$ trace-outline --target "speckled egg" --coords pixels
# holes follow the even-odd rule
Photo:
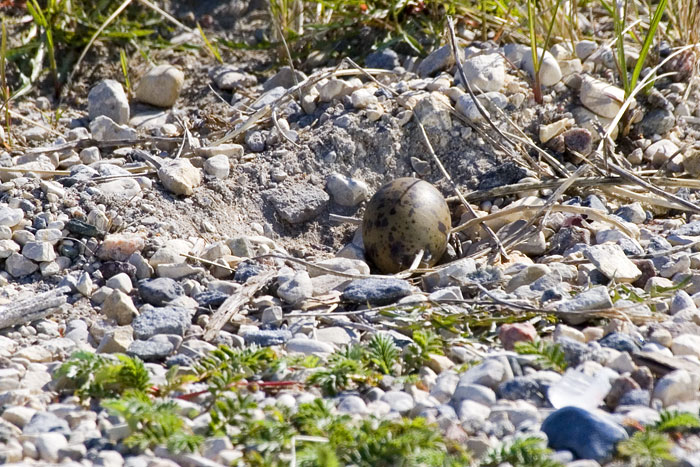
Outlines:
[[[451,226],[450,212],[444,197],[431,183],[414,178],[399,178],[384,185],[376,192],[367,205],[363,220],[363,238],[366,257],[373,262],[376,267],[385,273],[395,273],[409,268],[420,250],[425,250],[420,267],[429,267],[437,263],[445,251]]]

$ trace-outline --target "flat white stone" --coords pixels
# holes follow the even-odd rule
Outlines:
[[[618,282],[629,283],[633,282],[639,278],[642,274],[638,267],[627,257],[622,249],[619,245],[610,243],[600,244],[589,247],[583,251],[584,256],[605,276]]]

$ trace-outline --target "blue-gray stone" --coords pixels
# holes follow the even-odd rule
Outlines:
[[[504,280],[504,274],[502,270],[497,267],[485,266],[465,275],[462,280],[466,284],[486,284],[498,282]]]
[[[67,421],[50,412],[37,412],[24,427],[23,434],[28,435],[28,434],[55,433],[60,433],[68,436],[72,433],[70,427]]]
[[[530,289],[534,291],[544,291],[550,289],[555,288],[561,285],[562,281],[561,277],[558,273],[554,272],[554,273],[545,274],[530,284]]]
[[[593,352],[587,345],[569,338],[563,337],[557,340],[557,342],[564,353],[567,364],[571,367],[575,367],[585,361],[593,360]]]
[[[244,338],[246,345],[254,344],[261,347],[265,347],[283,344],[292,338],[292,334],[289,330],[282,329],[276,330],[258,330],[249,332],[242,336]]]
[[[636,243],[631,240],[627,238],[620,238],[614,243],[618,244],[626,255],[630,256],[643,254],[644,252]]]
[[[254,152],[260,152],[264,151],[265,147],[265,140],[262,133],[259,131],[252,131],[247,134],[245,138],[245,142],[249,149]]]
[[[133,320],[132,325],[135,340],[146,340],[153,336],[160,334],[172,334],[183,336],[191,325],[192,314],[190,310],[182,307],[171,306],[163,307],[154,307],[150,305],[144,305],[141,309],[139,315]]]
[[[676,467],[700,467],[700,451],[696,451],[688,454],[684,454],[684,457],[681,458],[676,465]]]
[[[601,346],[612,348],[621,352],[628,352],[633,353],[639,349],[639,345],[635,341],[630,335],[621,333],[614,332],[609,334],[598,341]]]
[[[683,225],[669,233],[682,236],[700,236],[700,221],[696,221]]]
[[[555,300],[555,301],[562,300],[565,296],[564,292],[558,288],[551,288],[544,291],[539,301],[543,304],[550,301]]]
[[[453,421],[458,421],[459,419],[455,410],[451,405],[447,404],[442,404],[437,406],[437,410],[438,416],[443,417],[449,419]]]
[[[498,388],[498,392],[503,399],[512,400],[527,400],[537,405],[544,405],[545,399],[541,391],[540,384],[530,376],[518,376],[513,379],[500,384]]]
[[[379,331],[378,334],[385,336],[391,337],[395,345],[402,349],[408,345],[414,343],[413,339],[397,331],[391,330],[386,331]]]
[[[401,64],[400,63],[398,55],[394,50],[387,48],[374,52],[366,56],[365,61],[365,66],[369,68],[375,68],[392,70]]]
[[[547,436],[549,441],[549,447],[556,450],[569,450],[580,459],[593,459],[602,464],[613,457],[617,443],[628,438],[626,431],[620,426],[597,415],[577,407],[564,407],[552,413],[544,420],[541,429]]]
[[[574,461],[574,456],[572,452],[567,450],[562,450],[552,453],[549,457],[549,459],[560,464],[565,465],[573,461]]]
[[[79,181],[85,181],[89,180],[94,177],[98,177],[100,172],[88,166],[81,164],[71,166],[70,170],[70,177],[78,180]]]
[[[581,243],[587,245],[591,243],[591,234],[589,230],[578,227],[572,225],[571,227],[561,227],[558,232],[553,235],[550,240],[550,247],[549,254],[562,254],[577,244]]]
[[[583,206],[602,211],[607,213],[607,208],[604,202],[600,198],[595,195],[588,195],[582,203]]]
[[[367,406],[363,399],[356,395],[349,395],[342,398],[338,404],[337,408],[339,412],[344,413],[364,415],[367,411]]]
[[[161,362],[173,352],[174,348],[172,344],[166,340],[134,340],[130,345],[127,351],[127,354],[133,357],[137,357],[146,362]]]
[[[140,281],[138,287],[139,293],[143,301],[151,305],[158,307],[162,306],[171,301],[185,294],[183,287],[176,281],[170,278],[160,277],[162,278],[149,279]]]
[[[123,273],[128,275],[133,280],[136,274],[136,267],[130,263],[118,261],[105,261],[100,267],[100,271],[102,274],[104,279],[107,280],[115,275]]]
[[[676,234],[670,234],[667,238],[668,242],[673,242],[673,245],[688,245],[695,242],[697,240],[695,237],[681,236],[680,236]]]
[[[250,261],[242,261],[238,266],[234,274],[234,280],[240,283],[244,283],[250,278],[254,276],[259,275],[262,269],[257,263]]]
[[[621,396],[618,402],[618,406],[628,405],[632,405],[649,406],[650,402],[650,391],[643,389],[634,389],[629,391]]]
[[[674,113],[666,109],[654,109],[647,113],[638,126],[644,136],[648,138],[652,137],[654,135],[664,135],[674,127],[676,123]]]
[[[651,254],[662,253],[667,251],[671,249],[672,245],[664,238],[658,235],[654,235],[650,237],[647,247],[647,253]]]
[[[195,294],[192,298],[197,302],[199,306],[207,308],[207,307],[211,307],[215,309],[219,307],[229,296],[229,295],[217,290],[208,290]]]
[[[347,301],[360,304],[381,305],[388,305],[412,293],[412,289],[409,283],[405,280],[390,278],[368,278],[355,280],[348,285],[343,292],[342,298]]]
[[[44,229],[47,227],[48,223],[46,219],[41,217],[35,217],[32,223],[32,227],[37,230]]]
[[[630,205],[624,205],[620,207],[615,211],[615,215],[619,217],[628,222],[638,224],[643,223],[646,219],[646,214],[643,209],[639,203],[635,203]]]
[[[282,98],[286,92],[286,89],[282,86],[278,86],[273,88],[266,92],[252,104],[252,108],[256,110],[260,109],[266,106],[266,105],[270,105],[276,102]]]
[[[168,358],[165,362],[165,366],[169,368],[173,366],[177,366],[182,367],[192,366],[195,364],[195,360],[185,354],[179,353]]]

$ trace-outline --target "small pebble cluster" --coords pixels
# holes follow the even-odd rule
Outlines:
[[[89,91],[87,116],[71,120],[63,136],[52,141],[43,127],[28,128],[22,135],[24,142],[51,145],[22,154],[0,152],[0,175],[0,306],[8,307],[41,292],[66,287],[68,301],[45,318],[0,330],[0,460],[15,465],[189,466],[237,465],[244,453],[226,438],[210,438],[196,454],[176,454],[160,449],[135,452],[121,442],[132,432],[126,423],[98,407],[88,407],[56,386],[54,374],[74,351],[129,355],[144,360],[154,382],[163,383],[167,369],[177,365],[185,373],[220,344],[231,348],[272,347],[280,358],[291,355],[317,356],[323,363],[340,350],[383,333],[403,349],[414,341],[400,324],[433,307],[466,320],[481,305],[496,313],[521,309],[532,318],[494,325],[486,342],[440,328],[443,348],[428,356],[411,380],[385,374],[375,385],[351,387],[327,398],[339,412],[357,417],[424,417],[479,458],[504,441],[526,433],[546,440],[555,462],[578,467],[604,465],[615,458],[617,443],[630,437],[630,423],[652,424],[663,410],[700,411],[700,215],[666,217],[668,211],[598,193],[566,198],[542,226],[498,265],[485,258],[464,258],[484,243],[479,226],[456,233],[461,255],[452,246],[436,270],[410,279],[375,275],[364,255],[361,232],[328,259],[301,262],[267,224],[252,222],[246,234],[210,240],[157,229],[159,214],[150,202],[156,197],[188,197],[209,189],[209,182],[232,182],[232,173],[256,157],[303,143],[313,122],[341,131],[363,122],[391,122],[397,132],[409,127],[414,114],[437,140],[441,133],[471,136],[471,130],[449,114],[449,104],[472,125],[485,121],[471,97],[462,90],[448,45],[420,61],[403,59],[389,48],[366,57],[366,67],[388,70],[374,81],[330,77],[305,88],[267,130],[254,128],[242,134],[240,144],[194,145],[183,157],[175,157],[182,128],[159,109],[134,114],[121,84],[105,79]],[[553,113],[533,137],[574,168],[571,153],[588,154],[620,107],[624,93],[605,78],[614,66],[611,50],[583,40],[572,51],[559,44],[544,54],[540,75],[546,106],[564,99],[566,110]],[[682,97],[686,84],[669,82],[652,91],[633,126],[636,135],[628,164],[696,174],[696,152],[678,150],[693,131],[683,132],[683,119],[698,111]],[[285,185],[298,175],[277,167],[265,176],[263,200],[284,223],[300,229],[334,207],[359,213],[371,194],[390,174],[381,174],[371,183],[335,170],[306,185]],[[490,117],[499,122],[503,111],[534,119],[531,90],[518,73],[534,74],[530,48],[514,44],[496,48],[487,43],[464,47],[464,72]],[[232,92],[234,109],[244,88],[260,91],[252,110],[272,105],[307,75],[285,68],[258,87],[258,78],[230,65],[211,68],[209,76],[219,90]],[[135,100],[162,109],[176,105],[186,76],[174,66],[163,65],[146,72],[135,89]],[[516,352],[518,342],[539,342],[544,330],[563,352],[566,368],[544,368],[532,356]],[[272,393],[258,392],[260,405],[282,404],[292,409],[325,394],[315,385],[303,385]],[[542,206],[551,189],[483,201],[473,209],[482,216],[506,208]],[[681,465],[700,465],[700,438],[694,435],[672,449]],[[521,228],[528,217],[517,210],[488,224],[501,239]],[[135,199],[150,211],[151,223],[132,224],[117,208]],[[268,277],[222,326],[214,325],[218,314],[262,277]],[[150,156],[153,172],[149,175],[135,150],[144,134],[163,139]],[[409,164],[414,174],[427,174],[431,161],[414,159]],[[182,411],[204,413],[204,404],[192,401]],[[532,182],[534,172],[523,170],[514,182]],[[206,419],[185,419],[196,430],[206,428]],[[294,371],[281,369],[272,380],[286,381]],[[537,316],[556,316],[557,323],[549,326]],[[116,140],[125,143],[115,149],[103,143]],[[455,226],[471,219],[453,215]],[[320,163],[332,166],[338,153]]]

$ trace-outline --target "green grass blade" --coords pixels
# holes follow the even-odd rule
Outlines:
[[[633,87],[631,86],[627,72],[626,60],[624,46],[624,24],[626,19],[627,5],[627,1],[625,0],[624,5],[621,9],[619,5],[614,6],[614,26],[616,39],[617,61],[620,77],[622,81],[625,92],[625,96],[628,97]]]
[[[7,42],[6,23],[3,19],[1,28],[0,45],[0,92],[2,92],[3,101],[9,98],[9,92],[6,88],[6,66],[7,46]]]
[[[657,28],[661,20],[667,4],[667,0],[660,0],[657,6],[653,17],[650,23],[650,26],[646,36],[638,59],[635,65],[630,84],[630,89],[634,88],[643,68]]]
[[[540,66],[538,60],[537,54],[536,29],[535,21],[536,15],[536,8],[534,0],[528,0],[527,4],[528,12],[528,21],[529,35],[533,65],[533,69],[536,76],[539,72]]]
[[[552,18],[549,24],[546,37],[543,45],[541,54],[540,55],[540,59],[538,63],[541,63],[544,59],[544,55],[548,48],[548,47],[556,20],[556,16],[560,7],[562,0],[557,0],[552,14]]]
[[[123,75],[125,80],[125,85],[128,92],[130,89],[130,83],[128,75],[128,66],[126,54],[124,50],[120,50],[120,61]]]
[[[604,0],[600,0],[601,5],[605,8],[610,16],[614,16],[614,8],[609,3]]]
[[[207,48],[210,52],[217,60],[219,63],[223,64],[223,60],[218,50],[208,39],[204,32],[199,23],[197,23],[197,27],[201,36],[203,39]]]

